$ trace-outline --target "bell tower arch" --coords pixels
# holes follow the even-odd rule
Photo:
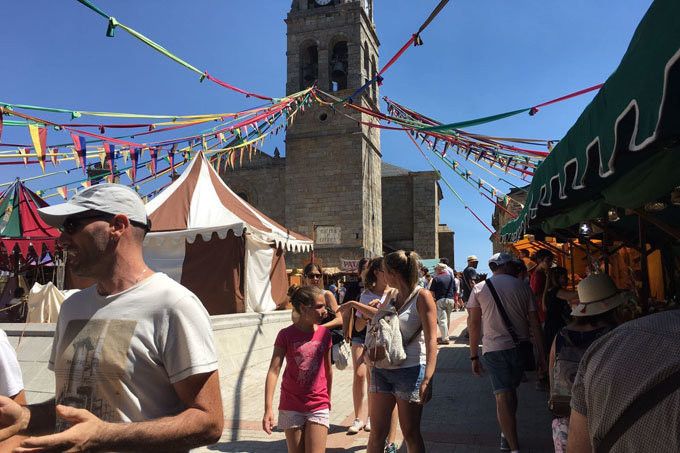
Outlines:
[[[286,131],[286,223],[292,228],[312,236],[315,225],[324,232],[315,246],[317,256],[328,266],[339,266],[341,258],[353,259],[382,255],[381,156],[379,129],[367,126],[372,117],[338,105],[331,106],[314,106],[297,115],[294,122]],[[379,44],[373,20],[373,0],[293,0],[287,19],[287,94],[295,93],[315,83],[318,88],[339,98],[347,98],[375,75]],[[351,100],[355,104],[375,109],[378,101],[378,88],[375,84]]]

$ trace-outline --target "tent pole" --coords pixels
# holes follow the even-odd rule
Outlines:
[[[647,259],[648,255],[647,251],[646,234],[646,230],[643,218],[638,212],[639,251],[640,249],[641,259],[640,264],[641,270],[642,286],[640,294],[640,301],[646,312],[650,289],[649,286],[649,281]]]
[[[652,224],[672,237],[677,240],[680,240],[680,230],[677,229],[667,224],[659,219],[652,216],[646,213],[641,209],[635,209],[634,211],[639,217]]]
[[[574,252],[574,245],[572,240],[570,238],[569,242],[570,264],[571,275],[572,289],[576,289],[575,278],[575,273]]]

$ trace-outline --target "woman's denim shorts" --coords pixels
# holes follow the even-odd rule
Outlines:
[[[387,393],[392,394],[397,398],[411,402],[420,402],[420,395],[419,397],[420,386],[424,377],[425,369],[425,365],[418,365],[410,367],[391,369],[387,369],[371,367],[371,376],[369,392],[376,393]]]

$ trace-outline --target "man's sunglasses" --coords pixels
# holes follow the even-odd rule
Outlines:
[[[321,274],[315,273],[311,273],[313,274],[308,274],[305,276],[309,279],[319,279],[323,276]]]
[[[91,211],[89,214],[85,215],[71,217],[67,218],[59,229],[63,232],[69,235],[73,235],[80,231],[88,221],[101,220],[109,221],[116,215],[97,211]],[[150,225],[144,225],[135,221],[130,221],[130,224],[143,228],[148,232],[150,228]]]

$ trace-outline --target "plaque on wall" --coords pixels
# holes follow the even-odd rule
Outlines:
[[[341,245],[341,227],[333,226],[317,226],[315,233],[315,245]]]

